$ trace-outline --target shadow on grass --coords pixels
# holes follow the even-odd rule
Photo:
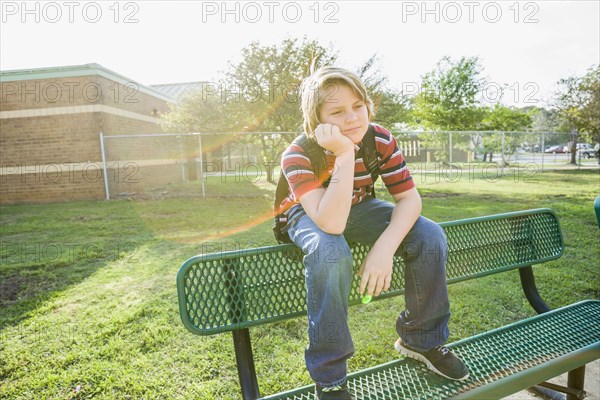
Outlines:
[[[0,317],[0,330],[18,323],[29,316],[37,308],[62,291],[83,281],[100,269],[114,262],[123,261],[135,256],[143,244],[152,239],[152,235],[133,211],[130,203],[123,201],[107,202],[97,201],[35,205],[2,206],[3,229],[0,253],[2,264],[0,271],[0,306],[2,310]]]
[[[143,398],[235,398],[239,395],[230,335],[196,337],[183,328],[177,312],[176,271],[184,260],[205,250],[226,250],[274,243],[268,220],[264,219],[272,204],[272,191],[233,186],[232,191],[238,196],[248,189],[251,195],[243,199],[227,196],[202,200],[197,195],[176,197],[174,188],[167,191],[162,201],[81,202],[39,206],[1,207],[2,243],[10,245],[23,243],[96,244],[74,259],[36,260],[27,254],[22,261],[15,247],[5,246],[1,253],[0,282],[6,283],[6,293],[15,299],[3,303],[0,312],[0,349],[4,331],[7,365],[0,365],[0,379],[8,383],[0,391],[12,398],[34,393],[47,398],[61,398],[81,386],[78,397],[111,396],[118,391],[122,397]],[[500,184],[490,190],[475,183],[446,187],[423,187],[424,214],[437,222],[549,206],[557,211],[566,234],[566,245],[571,247],[561,259],[547,264],[536,276],[545,299],[558,305],[578,299],[599,287],[599,273],[595,267],[598,251],[584,247],[597,244],[598,227],[591,236],[586,228],[588,207],[584,201],[595,189],[581,189],[591,183],[573,185],[569,175],[556,174],[543,181],[544,190],[532,190],[528,184],[501,190]],[[287,366],[302,363],[305,343],[306,319],[284,321],[268,328],[257,327],[253,334],[259,381],[266,392],[284,391],[285,386],[311,383],[304,370]],[[503,299],[522,299],[517,276],[513,273],[508,286],[503,279],[485,279],[453,285],[451,290],[471,295],[486,293],[488,288],[501,289],[499,302],[490,296],[485,322],[492,327],[502,325],[504,319],[520,318],[521,307],[508,311]],[[454,321],[460,321],[462,333],[485,329],[476,311],[482,309],[480,301],[468,300],[459,305]],[[374,354],[383,362],[390,354],[373,350],[373,329],[355,334],[364,349],[354,360],[365,360],[360,368],[372,365]],[[124,249],[118,256],[101,252],[116,242],[137,244],[137,248]],[[395,321],[394,313],[382,306],[380,313],[365,310],[378,325],[383,317]],[[285,370],[273,375],[272,365],[286,365]],[[360,326],[374,327],[371,322],[358,318]],[[137,263],[127,264],[128,257],[136,259]],[[395,340],[391,329],[386,340]],[[503,286],[516,287],[508,291]]]
[[[215,225],[227,234],[227,228],[234,228],[249,215],[269,204],[265,200],[272,197],[272,192],[243,184],[219,188],[225,198],[198,200],[197,188],[188,183],[180,186],[169,186],[169,192],[172,196],[147,201],[142,200],[82,201],[77,202],[4,206],[0,207],[3,228],[0,244],[0,331],[16,324],[34,314],[35,310],[70,287],[80,283],[107,266],[119,263],[126,266],[147,251],[159,249],[162,254],[178,254],[196,253],[204,247],[196,245],[211,235]],[[258,224],[249,228],[253,232],[252,243],[263,240],[257,233],[265,224]],[[213,241],[242,241],[244,233],[238,233],[229,238],[218,238]],[[176,255],[169,268],[176,268],[185,260]],[[241,207],[238,195],[242,193],[252,194]],[[185,232],[191,232],[192,240],[185,240]],[[227,191],[234,196],[230,201],[227,197]],[[218,219],[213,223],[206,223],[211,219]]]
[[[2,237],[0,243],[0,330],[26,318],[47,301],[72,286],[82,282],[102,268],[138,255],[142,246],[173,253],[172,268],[176,268],[190,256],[215,249],[235,250],[241,246],[245,248],[274,244],[268,216],[272,202],[272,188],[247,182],[211,183],[220,196],[216,198],[199,199],[200,182],[189,182],[180,186],[173,185],[162,191],[163,200],[74,202],[39,205],[1,206]],[[597,191],[598,172],[563,171],[559,173],[540,173],[539,182],[500,182],[482,190],[480,182],[462,182],[437,186],[418,185],[423,198],[425,216],[439,222],[526,209],[547,207],[556,210],[564,229],[567,247],[574,237],[586,246],[593,246],[594,235],[587,240],[578,233],[582,229],[597,229],[592,203]],[[380,190],[377,197],[392,199]]]

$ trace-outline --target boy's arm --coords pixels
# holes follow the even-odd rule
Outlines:
[[[327,189],[320,188],[307,192],[299,200],[307,214],[324,232],[332,234],[342,234],[346,226],[348,216],[351,208],[354,176],[354,145],[351,140],[344,136],[337,126],[329,124],[320,124],[315,131],[315,136],[319,145],[327,150],[331,151],[336,157],[334,167],[334,173]]]
[[[383,291],[388,290],[390,286],[393,266],[393,258],[394,254],[420,215],[422,207],[421,199],[417,189],[413,188],[401,193],[393,195],[396,204],[391,216],[390,224],[375,243],[365,259],[358,274],[361,278],[359,293],[362,295],[366,288],[366,294],[378,296]]]
[[[353,152],[343,153],[335,158],[334,172],[337,171],[332,177],[327,189],[319,188],[311,191],[307,193],[299,199],[302,206],[308,215],[324,232],[332,234],[341,234],[345,229],[351,206],[354,175],[354,153]]]
[[[393,256],[396,251],[420,215],[422,208],[422,204],[420,196],[416,188],[413,188],[401,193],[393,195],[396,204],[391,216],[391,220],[389,225],[374,245]]]

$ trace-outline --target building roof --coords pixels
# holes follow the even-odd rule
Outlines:
[[[98,75],[123,84],[135,84],[140,91],[163,100],[172,102],[177,100],[152,87],[144,85],[104,67],[96,63],[89,63],[91,64],[53,67],[0,71],[0,82],[6,82],[54,78],[60,78],[81,76]]]
[[[202,91],[207,82],[197,81],[199,82],[170,83],[172,84],[161,84],[149,85],[154,89],[162,93],[166,96],[172,99],[176,102],[178,102],[184,97],[190,94],[197,92]]]

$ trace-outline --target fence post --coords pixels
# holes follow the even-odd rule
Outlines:
[[[103,166],[103,172],[105,191],[106,200],[110,200],[110,194],[108,182],[108,177],[106,161],[105,149],[104,142],[104,137],[103,132],[99,132],[100,144],[101,150],[101,154]]]
[[[182,137],[179,135],[177,135],[177,139],[179,146],[180,155],[181,175],[182,183],[186,182],[186,172],[185,174],[186,160],[184,155],[184,151],[182,141]]]
[[[452,131],[449,131],[449,172],[450,176],[449,177],[450,181],[452,181],[452,149],[453,145],[452,140]]]
[[[505,133],[503,132],[501,132],[501,176],[504,176],[505,158]]]
[[[200,166],[200,173],[201,183],[202,193],[202,197],[205,198],[205,184],[204,180],[203,161],[203,153],[202,146],[201,133],[198,133],[199,150]]]
[[[545,171],[544,170],[544,163],[545,145],[545,133],[542,132],[542,136],[541,151],[541,172]]]

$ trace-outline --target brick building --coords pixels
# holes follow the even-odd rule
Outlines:
[[[6,71],[0,73],[0,204],[11,204],[29,202],[47,202],[68,200],[105,199],[105,191],[100,136],[100,132],[109,135],[155,133],[161,132],[157,116],[168,111],[168,103],[173,102],[172,98],[151,87],[143,85],[97,64],[88,64],[75,66]],[[122,168],[114,165],[110,168]]]

